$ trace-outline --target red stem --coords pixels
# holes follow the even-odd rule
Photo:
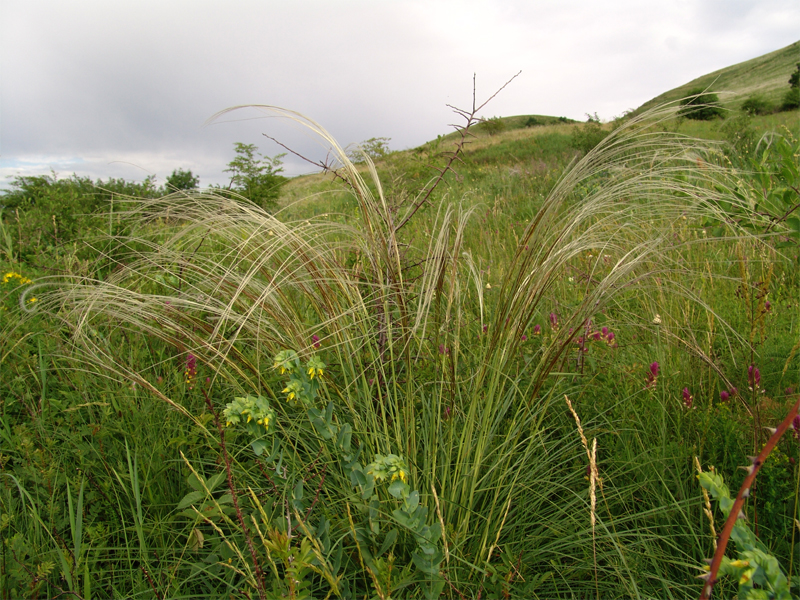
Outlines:
[[[800,409],[800,396],[797,401],[784,420],[771,436],[754,461],[738,493],[719,538],[717,549],[711,564],[709,574],[700,596],[700,600],[708,600],[710,596],[717,579],[716,579],[731,533],[740,513],[745,500],[759,470],[768,456],[774,448],[781,437],[790,427],[794,418]]]

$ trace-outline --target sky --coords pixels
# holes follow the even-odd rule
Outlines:
[[[324,126],[342,147],[374,137],[387,137],[392,150],[410,149],[451,130],[457,119],[448,106],[471,107],[474,75],[479,104],[518,72],[522,73],[485,108],[482,117],[536,114],[585,119],[587,112],[608,120],[696,77],[786,46],[800,39],[800,3],[795,0],[517,0],[487,1],[409,0],[0,0],[0,187],[9,185],[13,177],[51,173],[140,181],[151,174],[160,184],[175,169],[190,169],[203,185],[228,184],[227,163],[235,157],[234,143],[255,144],[266,157],[284,152],[265,133],[315,161],[325,159],[327,148],[294,123],[251,108],[238,110],[209,123],[209,118],[229,106],[270,105],[295,110]],[[289,154],[284,159],[285,174],[292,176],[319,170]]]

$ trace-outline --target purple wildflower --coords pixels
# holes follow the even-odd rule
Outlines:
[[[751,364],[748,369],[748,379],[749,389],[753,390],[754,388],[758,388],[760,384],[760,372],[758,368]]]
[[[312,344],[312,345],[314,349],[318,349],[321,347],[320,338],[315,334],[311,336]]]
[[[646,379],[646,388],[653,388],[655,387],[659,370],[659,362],[652,362],[649,367],[649,371],[648,375]]]
[[[551,312],[549,316],[549,318],[552,329],[558,329],[558,318],[556,314]]]
[[[189,386],[189,390],[193,388],[193,381],[196,376],[197,372],[196,367],[196,357],[192,353],[188,353],[186,357],[186,367],[184,375],[185,375],[186,384]]]
[[[535,324],[533,328],[533,334],[536,335],[540,335],[541,333],[541,327],[539,324]]]
[[[693,397],[687,386],[683,390],[683,404],[688,408],[692,408],[693,402]]]
[[[720,398],[721,402],[725,403],[729,401],[730,397],[730,396],[729,392],[723,390],[723,391],[720,392]]]
[[[450,349],[445,346],[444,344],[440,344],[439,347],[439,354],[442,355],[449,355],[450,353]]]
[[[523,334],[521,337],[521,342],[526,342],[528,338],[527,335]]]
[[[798,414],[793,418],[791,426],[792,426],[793,431],[794,438],[800,441],[800,414]]]

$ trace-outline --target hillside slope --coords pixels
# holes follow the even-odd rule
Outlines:
[[[790,76],[800,61],[800,41],[775,51],[704,75],[660,95],[645,103],[634,112],[638,113],[663,103],[677,100],[686,96],[696,89],[707,89],[720,94],[720,100],[726,108],[738,108],[745,99],[756,93],[774,105],[779,105],[789,87],[788,82]]]

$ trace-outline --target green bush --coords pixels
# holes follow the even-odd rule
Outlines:
[[[766,99],[759,95],[752,95],[742,103],[741,107],[742,111],[749,115],[764,115],[773,112],[774,108]]]
[[[800,108],[800,63],[798,63],[795,70],[791,75],[789,81],[790,88],[785,94],[782,106],[783,110],[791,110]]]
[[[506,129],[506,124],[504,120],[500,117],[493,117],[483,121],[480,126],[481,130],[486,132],[491,136],[496,135],[500,133]]]
[[[586,123],[573,131],[570,142],[571,146],[579,150],[584,153],[587,153],[600,143],[609,134],[603,128],[596,114],[594,116],[589,115]]]
[[[380,137],[374,137],[367,140],[363,141],[355,147],[347,151],[347,156],[349,160],[355,164],[361,164],[365,163],[367,157],[374,162],[375,161],[384,158],[390,153],[389,144],[392,138]]]
[[[681,107],[678,112],[678,115],[693,120],[710,120],[722,116],[722,111],[717,94],[705,92],[703,89],[695,89],[679,103]]]
[[[267,211],[276,208],[276,201],[280,193],[280,188],[288,180],[279,174],[282,172],[281,162],[282,154],[272,158],[257,154],[257,147],[253,144],[245,144],[236,142],[235,146],[236,158],[231,161],[225,171],[232,173],[230,188]]]

